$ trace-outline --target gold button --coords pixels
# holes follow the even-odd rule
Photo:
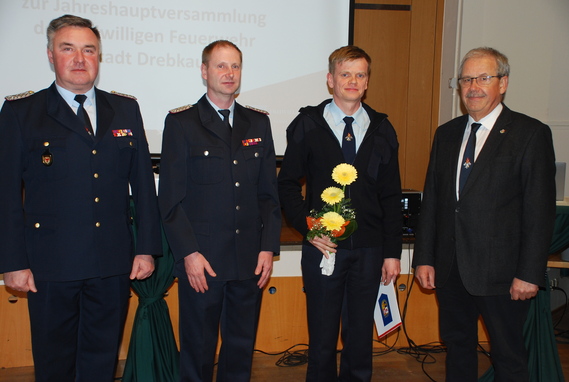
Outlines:
[[[236,182],[235,185],[235,187],[240,187],[240,183],[238,182]]]
[[[236,161],[235,159],[233,162],[234,165],[237,165],[238,163],[237,159]]]
[[[129,142],[130,146],[133,146],[133,142]]]
[[[102,226],[101,225],[101,223],[100,222],[96,222],[95,226],[98,227]]]
[[[95,150],[92,150],[92,154],[95,155],[97,154],[97,150],[93,149]]]
[[[236,229],[235,233],[238,234],[240,234],[240,230],[238,229]]]
[[[47,141],[42,144],[46,147],[50,145],[51,144]]]
[[[254,155],[255,157],[259,157],[259,153],[257,151]]]
[[[100,201],[99,197],[95,197],[94,201],[97,203]]]
[[[94,173],[93,177],[94,175],[94,178],[98,178],[99,176],[99,174],[98,173]]]
[[[238,211],[240,210],[240,206],[238,205],[234,208]]]
[[[40,223],[35,223],[34,226],[36,228],[40,228]]]
[[[204,151],[204,156],[208,156],[209,155],[209,151]]]

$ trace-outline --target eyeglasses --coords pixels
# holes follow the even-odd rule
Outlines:
[[[475,80],[478,85],[481,86],[489,86],[491,82],[492,78],[501,78],[504,76],[481,76],[477,77],[462,77],[458,79],[458,83],[463,87],[467,87],[472,85],[473,80]]]

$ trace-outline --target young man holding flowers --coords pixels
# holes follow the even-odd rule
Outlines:
[[[378,112],[361,102],[368,84],[371,60],[365,51],[355,46],[346,46],[336,50],[329,56],[328,86],[333,90],[333,99],[326,100],[319,105],[304,107],[287,129],[288,144],[279,175],[279,196],[286,215],[293,226],[306,237],[302,251],[302,271],[307,300],[307,308],[310,345],[307,381],[370,381],[372,373],[373,315],[379,284],[393,282],[400,272],[402,217],[400,210],[401,190],[398,160],[398,144],[396,134],[386,115]],[[321,229],[316,236],[312,218],[324,218],[322,213],[343,200],[348,201],[357,222],[357,228],[341,241],[330,229]],[[344,185],[338,176],[330,176],[334,170],[347,164],[356,171]],[[342,349],[339,378],[337,374],[336,347],[340,325],[342,319]],[[327,273],[324,264],[330,253],[335,255],[335,263],[331,272]],[[355,154],[353,159],[342,149],[355,142]],[[302,194],[302,180],[306,181],[306,198]],[[326,190],[340,183],[342,189]]]

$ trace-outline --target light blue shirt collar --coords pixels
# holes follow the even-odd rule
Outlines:
[[[207,94],[206,93],[206,98],[212,107],[217,113],[221,120],[223,121],[224,117],[223,116],[219,111],[219,110],[223,110],[218,106],[209,98]],[[228,109],[230,110],[230,115],[229,117],[231,126],[233,126],[233,121],[235,105],[235,100],[234,100],[231,105]]]
[[[338,140],[340,146],[342,145],[344,126],[345,128],[345,123],[343,119],[346,115],[337,105],[333,100],[325,106],[323,116],[334,134]],[[368,114],[360,103],[359,109],[352,115],[350,116],[354,118],[352,126],[354,132],[356,145],[356,153],[359,148],[364,138],[371,121]]]
[[[56,82],[56,88],[61,96],[72,109],[76,111],[79,105],[77,101],[74,100],[76,94],[60,86]],[[84,105],[84,107],[91,106],[96,107],[95,98],[95,91],[93,87],[84,94],[88,97]]]
[[[331,115],[334,120],[336,126],[340,124],[344,124],[343,118],[347,116],[336,104],[333,99],[328,105],[329,107],[329,111]],[[369,117],[363,108],[360,102],[360,106],[356,112],[352,116],[354,120],[353,124],[356,124],[360,126],[365,126],[369,125]]]

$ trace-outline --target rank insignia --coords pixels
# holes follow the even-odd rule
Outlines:
[[[260,109],[247,105],[245,105],[245,108],[258,112],[262,114],[269,115],[269,112],[268,112],[264,110]]]
[[[171,109],[169,112],[173,114],[181,112],[189,109],[193,107],[193,105],[189,104],[184,106],[183,106],[175,108],[176,109]]]
[[[123,97],[128,98],[135,100],[137,100],[137,98],[136,97],[131,95],[118,92],[114,91],[111,91],[111,94]]]
[[[120,137],[131,136],[133,135],[131,129],[121,129],[117,130],[112,130],[113,136],[116,137]]]
[[[253,139],[248,139],[242,140],[242,145],[246,147],[248,146],[252,146],[256,145],[263,140],[260,138],[251,138]]]
[[[348,133],[345,138],[345,140],[349,142],[353,140],[354,139],[352,135],[349,133]]]
[[[26,98],[34,94],[34,91],[28,91],[26,92],[25,92],[13,95],[6,96],[5,99],[8,101],[13,101],[21,99]]]
[[[50,149],[46,149],[42,155],[41,157],[42,163],[44,166],[48,167],[52,165],[53,161],[53,156],[49,150]]]

